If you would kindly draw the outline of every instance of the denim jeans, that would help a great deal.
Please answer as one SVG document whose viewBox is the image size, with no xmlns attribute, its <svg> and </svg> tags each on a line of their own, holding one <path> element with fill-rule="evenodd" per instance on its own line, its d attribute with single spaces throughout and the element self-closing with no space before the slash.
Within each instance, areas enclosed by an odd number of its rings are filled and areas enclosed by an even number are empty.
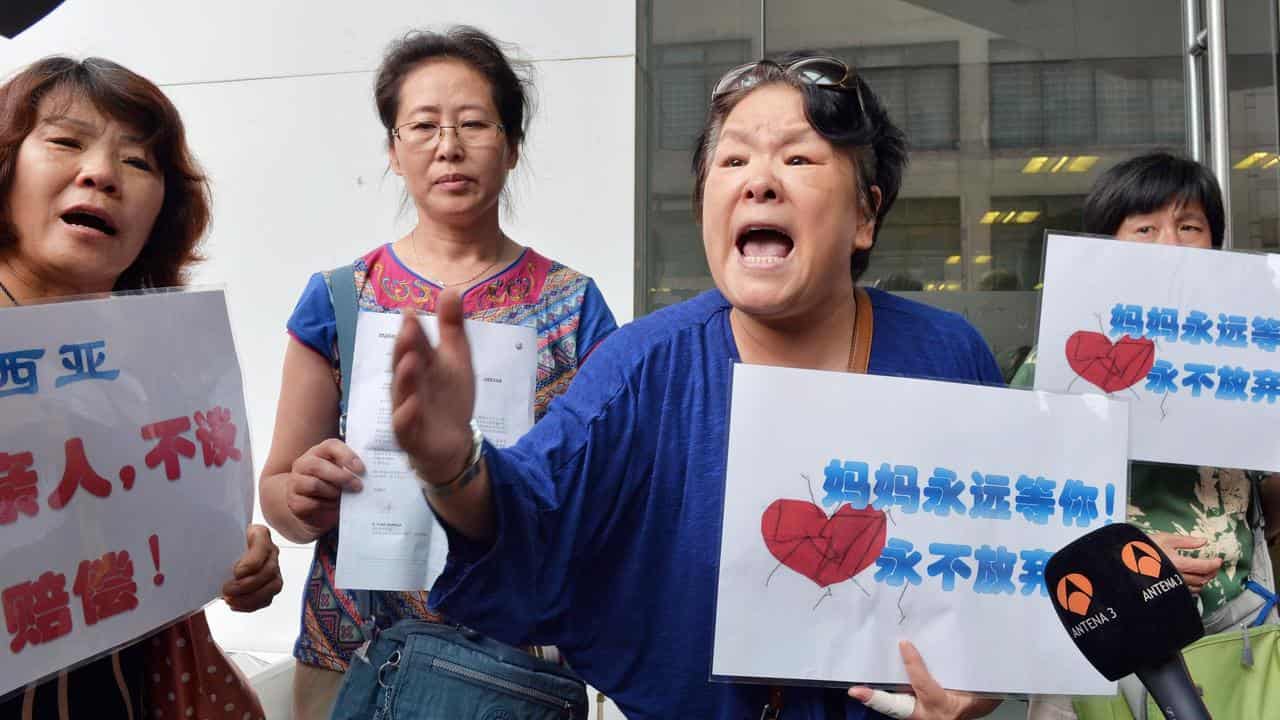
<svg viewBox="0 0 1280 720">
<path fill-rule="evenodd" d="M 588 711 L 585 685 L 567 669 L 487 638 L 465 628 L 405 619 L 379 634 L 367 649 L 365 658 L 354 657 L 333 711 L 332 720 L 586 720 Z"/>
</svg>

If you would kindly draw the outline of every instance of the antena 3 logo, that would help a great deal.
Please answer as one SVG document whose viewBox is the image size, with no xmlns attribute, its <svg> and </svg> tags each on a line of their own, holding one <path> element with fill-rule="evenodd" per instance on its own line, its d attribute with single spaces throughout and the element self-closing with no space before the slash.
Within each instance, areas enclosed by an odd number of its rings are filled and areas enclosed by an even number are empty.
<svg viewBox="0 0 1280 720">
<path fill-rule="evenodd" d="M 1124 546 L 1121 553 L 1121 558 L 1125 566 L 1132 572 L 1152 578 L 1159 578 L 1161 571 L 1162 563 L 1158 552 L 1147 543 L 1140 541 L 1131 541 Z"/>
<path fill-rule="evenodd" d="M 1112 607 L 1102 608 L 1090 615 L 1093 599 L 1093 584 L 1087 577 L 1079 573 L 1070 573 L 1059 580 L 1054 597 L 1061 608 L 1083 618 L 1069 629 L 1073 638 L 1077 638 L 1119 617 Z"/>
<path fill-rule="evenodd" d="M 11 39 L 32 26 L 42 19 L 65 1 L 63 0 L 0 0 L 0 35 Z"/>
<path fill-rule="evenodd" d="M 1133 541 L 1126 544 L 1121 551 L 1121 558 L 1126 568 L 1135 574 L 1154 579 L 1160 578 L 1163 563 L 1158 552 L 1150 545 L 1141 541 Z M 1159 597 L 1169 590 L 1183 585 L 1184 581 L 1180 573 L 1175 573 L 1169 577 L 1160 579 L 1141 592 L 1144 602 L 1149 602 Z"/>
<path fill-rule="evenodd" d="M 1077 615 L 1084 616 L 1088 614 L 1088 610 L 1092 600 L 1093 589 L 1092 584 L 1084 575 L 1077 573 L 1072 573 L 1065 576 L 1059 581 L 1056 591 L 1056 595 L 1059 605 L 1063 608 Z"/>
</svg>

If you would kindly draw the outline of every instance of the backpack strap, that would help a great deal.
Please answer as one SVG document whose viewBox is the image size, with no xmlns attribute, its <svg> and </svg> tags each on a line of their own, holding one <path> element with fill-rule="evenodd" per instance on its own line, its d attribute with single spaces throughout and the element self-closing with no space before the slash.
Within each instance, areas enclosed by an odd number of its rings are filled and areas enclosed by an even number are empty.
<svg viewBox="0 0 1280 720">
<path fill-rule="evenodd" d="M 335 319 L 339 357 L 339 369 L 341 380 L 339 431 L 339 437 L 345 440 L 348 403 L 350 391 L 358 314 L 358 303 L 359 291 L 356 286 L 353 263 L 332 270 L 328 275 L 327 282 Z M 364 660 L 363 652 L 376 634 L 375 606 L 373 591 L 352 589 L 351 593 L 359 616 L 356 618 L 367 641 L 356 654 Z"/>
</svg>

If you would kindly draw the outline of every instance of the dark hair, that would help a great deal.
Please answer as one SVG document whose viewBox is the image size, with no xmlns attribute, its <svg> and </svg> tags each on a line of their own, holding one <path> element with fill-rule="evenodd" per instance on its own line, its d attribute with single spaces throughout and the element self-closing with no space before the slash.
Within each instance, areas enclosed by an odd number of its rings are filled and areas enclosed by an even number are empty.
<svg viewBox="0 0 1280 720">
<path fill-rule="evenodd" d="M 421 64 L 431 59 L 452 58 L 464 62 L 484 76 L 490 84 L 493 101 L 509 143 L 515 149 L 524 141 L 531 109 L 529 72 L 526 63 L 511 60 L 498 41 L 479 29 L 466 25 L 451 27 L 447 32 L 413 31 L 392 43 L 384 55 L 375 79 L 375 101 L 380 119 L 387 133 L 388 144 L 393 142 L 392 132 L 399 109 L 401 87 L 406 76 Z"/>
<path fill-rule="evenodd" d="M 114 290 L 130 290 L 183 285 L 188 266 L 202 259 L 196 249 L 209 223 L 210 205 L 208 182 L 186 145 L 184 128 L 176 108 L 154 83 L 114 62 L 92 57 L 79 61 L 63 56 L 54 56 L 34 62 L 0 86 L 0 254 L 17 244 L 16 232 L 11 225 L 8 204 L 21 145 L 38 121 L 41 100 L 65 91 L 68 104 L 81 97 L 94 105 L 100 112 L 138 131 L 155 158 L 164 183 L 165 196 L 150 235 L 138 256 L 116 281 Z"/>
<path fill-rule="evenodd" d="M 1162 151 L 1158 151 L 1137 156 L 1112 167 L 1098 178 L 1084 203 L 1083 216 L 1083 231 L 1097 234 L 1114 235 L 1128 216 L 1152 212 L 1175 202 L 1179 208 L 1191 202 L 1200 203 L 1209 223 L 1213 247 L 1221 247 L 1224 235 L 1225 217 L 1221 191 L 1213 174 L 1203 164 Z"/>
<path fill-rule="evenodd" d="M 745 76 L 755 81 L 746 87 L 731 91 L 713 99 L 705 125 L 697 141 L 693 158 L 695 181 L 693 200 L 695 214 L 700 217 L 705 185 L 716 143 L 725 120 L 738 103 L 754 90 L 769 84 L 785 84 L 798 89 L 803 95 L 806 118 L 813 129 L 834 146 L 846 152 L 851 158 L 857 174 L 858 197 L 854 198 L 866 215 L 875 217 L 872 248 L 855 251 L 851 259 L 851 277 L 856 282 L 869 266 L 870 255 L 884 219 L 897 197 L 908 158 L 905 135 L 891 120 L 879 99 L 867 84 L 851 69 L 848 90 L 832 90 L 804 83 L 783 71 L 779 63 L 761 62 Z M 825 55 L 812 51 L 797 51 L 785 55 L 776 62 L 785 64 L 802 58 Z M 871 207 L 873 186 L 880 190 L 881 198 L 878 207 Z"/>
</svg>

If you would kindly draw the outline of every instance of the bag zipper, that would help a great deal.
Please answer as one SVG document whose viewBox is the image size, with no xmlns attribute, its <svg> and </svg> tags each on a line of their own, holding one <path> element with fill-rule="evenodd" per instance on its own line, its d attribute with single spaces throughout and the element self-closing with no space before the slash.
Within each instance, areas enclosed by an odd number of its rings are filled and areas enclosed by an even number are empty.
<svg viewBox="0 0 1280 720">
<path fill-rule="evenodd" d="M 439 658 L 432 658 L 432 668 L 464 677 L 473 681 L 488 684 L 502 689 L 512 694 L 555 707 L 563 708 L 571 720 L 573 716 L 573 708 L 572 703 L 545 692 L 518 684 L 502 678 L 479 671 Z"/>
</svg>

